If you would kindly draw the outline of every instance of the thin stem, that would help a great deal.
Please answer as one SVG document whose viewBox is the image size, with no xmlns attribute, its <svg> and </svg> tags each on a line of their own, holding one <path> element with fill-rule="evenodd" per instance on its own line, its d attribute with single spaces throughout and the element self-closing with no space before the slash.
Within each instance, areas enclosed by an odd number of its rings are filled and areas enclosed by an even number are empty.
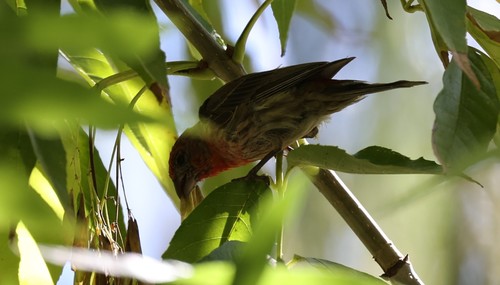
<svg viewBox="0 0 500 285">
<path fill-rule="evenodd" d="M 133 70 L 125 70 L 127 71 L 120 72 L 104 78 L 95 84 L 94 87 L 98 90 L 103 90 L 111 86 L 134 78 L 139 76 L 137 72 Z M 189 75 L 192 73 L 188 72 L 192 69 L 196 69 L 199 65 L 199 62 L 193 61 L 176 61 L 164 63 L 167 70 L 167 75 Z M 198 78 L 202 77 L 201 75 L 194 77 Z"/>
<path fill-rule="evenodd" d="M 283 174 L 283 152 L 280 152 L 276 157 L 276 180 L 277 198 L 280 202 L 284 198 L 286 187 L 286 185 Z M 279 262 L 283 262 L 283 239 L 284 231 L 283 220 L 281 220 L 278 230 L 276 241 L 276 260 Z"/>
<path fill-rule="evenodd" d="M 253 15 L 245 27 L 237 41 L 234 48 L 234 53 L 232 57 L 234 61 L 241 64 L 243 62 L 247 40 L 252 29 L 259 18 L 265 10 L 274 0 L 266 0 L 257 10 Z"/>
<path fill-rule="evenodd" d="M 404 10 L 409 13 L 413 13 L 417 11 L 423 11 L 423 9 L 421 5 L 419 4 L 413 5 L 413 4 L 415 0 L 400 0 L 401 3 Z"/>
</svg>

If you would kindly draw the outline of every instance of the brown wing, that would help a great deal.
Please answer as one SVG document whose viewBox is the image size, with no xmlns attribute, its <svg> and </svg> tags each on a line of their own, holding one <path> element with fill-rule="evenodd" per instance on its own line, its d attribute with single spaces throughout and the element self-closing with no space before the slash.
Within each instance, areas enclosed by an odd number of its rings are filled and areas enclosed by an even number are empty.
<svg viewBox="0 0 500 285">
<path fill-rule="evenodd" d="M 232 117 L 239 106 L 244 106 L 248 104 L 258 104 L 261 100 L 266 100 L 273 95 L 287 90 L 313 77 L 329 79 L 354 58 L 347 58 L 332 62 L 317 62 L 301 64 L 269 71 L 254 73 L 243 76 L 228 83 L 209 96 L 200 108 L 199 113 L 200 120 L 208 119 L 218 125 L 222 125 L 228 122 Z"/>
</svg>

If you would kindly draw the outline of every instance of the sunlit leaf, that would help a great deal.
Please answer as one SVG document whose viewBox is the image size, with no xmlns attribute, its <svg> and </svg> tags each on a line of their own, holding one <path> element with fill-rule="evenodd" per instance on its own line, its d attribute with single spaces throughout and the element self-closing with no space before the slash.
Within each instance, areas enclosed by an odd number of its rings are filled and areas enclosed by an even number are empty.
<svg viewBox="0 0 500 285">
<path fill-rule="evenodd" d="M 432 137 L 434 151 L 445 170 L 454 172 L 463 170 L 476 156 L 484 153 L 495 132 L 500 108 L 496 90 L 489 71 L 483 61 L 489 59 L 484 55 L 470 48 L 469 57 L 472 67 L 478 78 L 481 88 L 477 88 L 462 71 L 454 61 L 447 68 L 443 77 L 443 88 L 438 95 L 434 104 L 434 109 L 436 116 Z"/>
<path fill-rule="evenodd" d="M 291 167 L 298 165 L 311 165 L 348 173 L 373 174 L 438 174 L 442 172 L 441 167 L 434 162 L 421 158 L 413 160 L 392 150 L 377 146 L 368 147 L 352 155 L 337 147 L 333 146 L 309 145 L 304 145 L 290 152 L 287 157 L 287 161 Z"/>
<path fill-rule="evenodd" d="M 270 191 L 264 182 L 258 181 L 252 181 L 240 180 L 223 185 L 209 194 L 203 201 L 183 222 L 175 234 L 167 250 L 163 255 L 163 258 L 180 260 L 188 262 L 195 262 L 199 260 L 227 241 L 232 240 L 236 240 L 245 241 L 249 239 L 253 231 L 252 226 L 255 215 L 255 208 L 258 202 L 266 191 Z"/>
<path fill-rule="evenodd" d="M 46 264 L 42 257 L 35 240 L 34 240 L 29 231 L 22 222 L 17 224 L 16 230 L 17 246 L 20 255 L 19 274 L 19 284 L 54 284 Z"/>
<path fill-rule="evenodd" d="M 30 138 L 35 153 L 43 171 L 52 185 L 56 193 L 60 203 L 66 208 L 69 208 L 70 202 L 67 188 L 66 155 L 63 145 L 60 138 L 44 138 L 32 132 L 29 132 Z"/>
<path fill-rule="evenodd" d="M 29 181 L 30 186 L 35 190 L 54 212 L 62 223 L 65 214 L 65 210 L 60 200 L 55 191 L 50 183 L 44 175 L 40 170 L 40 167 L 35 167 L 32 172 Z"/>
<path fill-rule="evenodd" d="M 168 162 L 170 150 L 174 143 L 177 135 L 171 111 L 159 105 L 154 95 L 149 89 L 145 91 L 135 105 L 136 112 L 163 119 L 167 123 L 138 123 L 126 125 L 125 130 L 127 136 L 138 151 L 142 158 L 160 182 L 163 188 L 169 195 L 175 205 L 179 206 L 179 202 L 172 183 L 168 175 Z M 66 50 L 62 53 L 69 62 L 89 84 L 93 86 L 103 79 L 115 74 L 121 70 L 115 68 L 115 64 L 107 59 L 104 54 L 94 49 L 90 49 L 83 51 Z M 115 102 L 123 102 L 129 103 L 144 85 L 144 82 L 139 78 L 135 78 L 121 83 L 109 86 L 103 90 L 103 94 Z"/>
</svg>

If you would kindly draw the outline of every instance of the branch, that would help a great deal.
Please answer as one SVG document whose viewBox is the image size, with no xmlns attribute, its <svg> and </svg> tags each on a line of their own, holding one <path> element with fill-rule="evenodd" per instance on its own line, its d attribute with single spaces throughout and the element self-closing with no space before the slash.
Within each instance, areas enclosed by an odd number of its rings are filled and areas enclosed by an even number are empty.
<svg viewBox="0 0 500 285">
<path fill-rule="evenodd" d="M 197 12 L 189 9 L 183 4 L 181 0 L 155 0 L 155 2 L 189 41 L 198 51 L 202 57 L 208 64 L 209 68 L 213 70 L 217 76 L 226 82 L 233 80 L 241 76 L 246 74 L 241 64 L 239 64 L 233 61 L 225 46 L 220 44 L 219 37 L 215 30 L 209 31 L 198 21 L 196 16 L 202 17 L 194 14 Z"/>
<path fill-rule="evenodd" d="M 423 284 L 414 271 L 407 257 L 404 257 L 388 238 L 360 203 L 338 177 L 331 170 L 319 169 L 316 173 L 306 172 L 309 178 L 343 218 L 373 256 L 384 272 L 384 277 L 394 283 L 401 284 Z M 200 53 L 211 69 L 224 81 L 229 81 L 245 74 L 244 70 L 241 65 L 236 63 L 226 51 L 204 27 L 180 0 L 154 0 L 191 43 Z"/>
<path fill-rule="evenodd" d="M 362 205 L 347 187 L 333 171 L 312 167 L 302 168 L 307 176 L 341 216 L 370 252 L 375 260 L 384 271 L 383 277 L 397 284 L 423 284 L 413 269 L 408 257 L 403 256 L 400 251 L 396 248 Z M 312 168 L 317 171 L 311 171 Z"/>
</svg>

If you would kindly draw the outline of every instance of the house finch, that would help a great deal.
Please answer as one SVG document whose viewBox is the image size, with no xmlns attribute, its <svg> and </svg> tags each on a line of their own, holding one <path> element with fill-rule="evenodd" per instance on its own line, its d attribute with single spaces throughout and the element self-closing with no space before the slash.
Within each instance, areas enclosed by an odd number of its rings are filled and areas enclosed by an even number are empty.
<svg viewBox="0 0 500 285">
<path fill-rule="evenodd" d="M 298 139 L 313 136 L 317 131 L 316 127 L 330 115 L 362 99 L 367 94 L 398 88 L 415 86 L 426 82 L 400 81 L 382 84 L 371 84 L 354 80 L 337 80 L 331 79 L 336 73 L 354 58 L 347 58 L 332 62 L 321 62 L 307 63 L 243 76 L 224 85 L 208 98 L 199 109 L 200 121 L 186 131 L 178 138 L 171 151 L 169 165 L 169 174 L 174 183 L 179 198 L 187 198 L 199 180 L 216 175 L 225 170 L 243 165 L 258 160 L 262 161 L 251 171 L 254 175 L 265 162 Z"/>
</svg>

